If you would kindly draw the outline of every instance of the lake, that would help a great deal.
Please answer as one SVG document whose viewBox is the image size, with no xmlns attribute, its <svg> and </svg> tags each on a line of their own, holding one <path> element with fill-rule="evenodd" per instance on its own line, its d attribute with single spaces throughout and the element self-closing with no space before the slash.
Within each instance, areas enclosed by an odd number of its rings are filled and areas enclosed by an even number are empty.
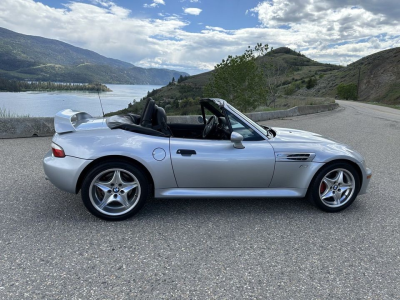
<svg viewBox="0 0 400 300">
<path fill-rule="evenodd" d="M 18 93 L 4 92 L 0 92 L 0 107 L 15 114 L 24 115 L 28 114 L 32 117 L 53 117 L 58 111 L 69 108 L 86 112 L 94 116 L 101 116 L 102 114 L 98 94 L 91 92 L 79 92 L 56 91 L 52 92 L 24 92 Z M 105 92 L 100 94 L 105 114 L 106 113 L 126 108 L 135 98 L 138 102 L 142 97 L 146 96 L 148 91 L 163 87 L 160 85 L 127 85 L 105 84 L 114 92 Z"/>
</svg>

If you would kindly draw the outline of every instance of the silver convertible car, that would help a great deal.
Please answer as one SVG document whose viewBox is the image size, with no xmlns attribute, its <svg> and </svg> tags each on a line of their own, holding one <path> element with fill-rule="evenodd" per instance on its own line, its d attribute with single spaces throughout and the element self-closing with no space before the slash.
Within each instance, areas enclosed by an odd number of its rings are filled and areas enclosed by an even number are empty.
<svg viewBox="0 0 400 300">
<path fill-rule="evenodd" d="M 72 193 L 81 192 L 83 203 L 90 212 L 96 216 L 108 220 L 121 220 L 130 217 L 139 211 L 149 197 L 162 198 L 259 197 L 307 197 L 319 208 L 328 212 L 337 212 L 351 205 L 357 195 L 365 193 L 372 174 L 361 155 L 347 146 L 310 132 L 281 128 L 271 128 L 257 124 L 222 99 L 201 99 L 199 104 L 202 112 L 197 124 L 168 123 L 164 108 L 157 107 L 154 100 L 148 99 L 142 115 L 129 114 L 96 119 L 84 112 L 65 110 L 57 113 L 54 120 L 56 133 L 53 138 L 51 148 L 44 158 L 44 170 L 47 178 L 59 189 Z"/>
</svg>

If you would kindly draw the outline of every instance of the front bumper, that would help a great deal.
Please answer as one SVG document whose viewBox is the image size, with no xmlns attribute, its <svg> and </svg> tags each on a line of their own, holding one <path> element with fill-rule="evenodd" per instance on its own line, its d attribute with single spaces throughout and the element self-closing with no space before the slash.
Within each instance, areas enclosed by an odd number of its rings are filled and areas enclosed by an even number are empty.
<svg viewBox="0 0 400 300">
<path fill-rule="evenodd" d="M 372 174 L 372 173 L 371 169 L 367 168 L 365 168 L 365 172 L 364 177 L 362 182 L 363 182 L 360 190 L 359 195 L 365 194 L 367 190 Z"/>
<path fill-rule="evenodd" d="M 67 192 L 75 194 L 78 180 L 80 175 L 87 165 L 89 165 L 92 161 L 69 156 L 62 158 L 58 158 L 53 156 L 50 150 L 45 156 L 43 160 L 43 166 L 45 174 L 47 179 L 58 188 Z"/>
</svg>

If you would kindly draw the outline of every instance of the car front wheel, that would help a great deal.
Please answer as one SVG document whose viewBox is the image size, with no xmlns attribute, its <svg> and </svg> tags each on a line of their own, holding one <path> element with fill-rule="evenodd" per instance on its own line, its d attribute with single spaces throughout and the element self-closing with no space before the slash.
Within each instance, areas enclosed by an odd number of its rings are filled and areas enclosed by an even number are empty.
<svg viewBox="0 0 400 300">
<path fill-rule="evenodd" d="M 314 179 L 310 186 L 309 192 L 312 202 L 320 209 L 327 212 L 337 212 L 346 208 L 352 204 L 357 196 L 360 189 L 360 178 L 353 166 L 347 163 L 338 162 L 336 163 L 330 164 L 322 168 Z"/>
<path fill-rule="evenodd" d="M 117 221 L 126 219 L 132 216 L 140 210 L 144 204 L 149 194 L 149 186 L 148 181 L 139 168 L 128 164 L 124 162 L 107 162 L 93 168 L 87 175 L 83 183 L 81 193 L 83 202 L 87 209 L 94 215 L 103 219 Z"/>
</svg>

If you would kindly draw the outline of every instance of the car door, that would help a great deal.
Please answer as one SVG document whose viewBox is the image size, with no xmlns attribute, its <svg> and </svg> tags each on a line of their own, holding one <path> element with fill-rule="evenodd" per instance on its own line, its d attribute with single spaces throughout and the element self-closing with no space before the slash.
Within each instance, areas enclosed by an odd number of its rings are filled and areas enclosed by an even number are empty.
<svg viewBox="0 0 400 300">
<path fill-rule="evenodd" d="M 233 143 L 229 140 L 203 140 L 178 138 L 170 137 L 170 150 L 173 169 L 178 187 L 183 188 L 267 188 L 272 178 L 275 164 L 274 152 L 272 147 L 266 139 L 255 141 L 243 141 L 244 149 L 238 149 L 233 147 Z"/>
<path fill-rule="evenodd" d="M 235 132 L 244 137 L 242 143 L 244 148 L 239 149 L 234 147 L 234 144 L 229 140 L 216 140 L 214 134 L 214 139 L 203 138 L 195 139 L 172 137 L 170 139 L 170 152 L 172 165 L 177 184 L 179 188 L 267 188 L 272 180 L 275 164 L 275 155 L 272 147 L 265 136 L 260 135 L 257 131 L 233 111 L 223 108 L 220 110 L 208 102 L 202 104 L 203 119 L 207 115 L 215 115 L 224 119 L 225 121 L 219 124 L 224 132 Z M 213 138 L 212 134 L 209 138 Z"/>
</svg>

